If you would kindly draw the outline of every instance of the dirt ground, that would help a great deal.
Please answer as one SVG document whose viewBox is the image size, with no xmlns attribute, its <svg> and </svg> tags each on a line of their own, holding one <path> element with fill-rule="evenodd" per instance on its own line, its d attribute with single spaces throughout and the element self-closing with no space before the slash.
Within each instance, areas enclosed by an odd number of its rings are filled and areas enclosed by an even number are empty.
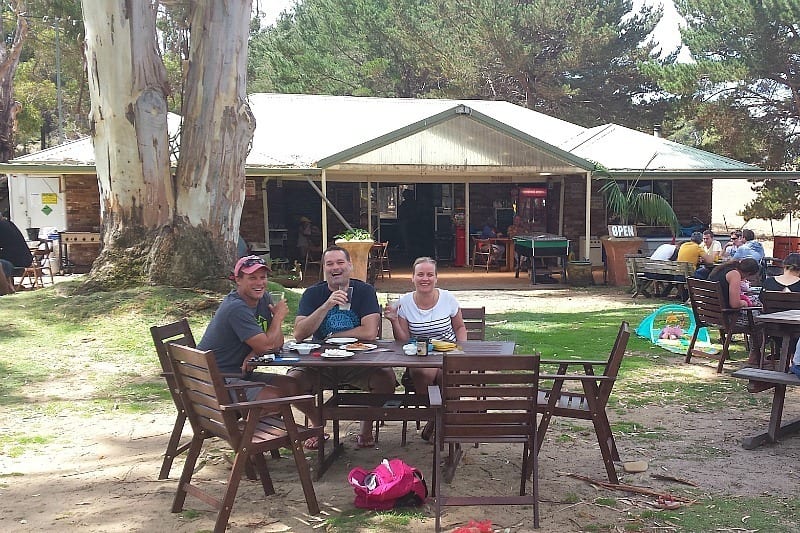
<svg viewBox="0 0 800 533">
<path fill-rule="evenodd" d="M 37 414 L 22 420 L 10 420 L 0 412 L 0 428 L 6 430 L 22 424 L 30 434 L 59 435 L 58 440 L 15 457 L 0 456 L 0 530 L 8 532 L 47 531 L 115 532 L 120 531 L 166 531 L 189 532 L 212 530 L 215 514 L 198 501 L 189 497 L 186 508 L 196 512 L 173 514 L 169 511 L 183 459 L 178 459 L 168 480 L 156 480 L 163 453 L 174 419 L 174 410 L 142 414 L 99 411 L 89 418 L 37 410 L 35 403 L 55 398 L 80 402 L 86 397 L 86 382 L 54 380 L 26 391 Z M 633 430 L 615 434 L 623 461 L 644 460 L 650 465 L 646 473 L 620 474 L 622 482 L 686 496 L 688 486 L 651 477 L 654 472 L 695 482 L 700 494 L 726 497 L 769 494 L 781 497 L 796 495 L 800 474 L 800 437 L 788 438 L 781 443 L 746 452 L 741 446 L 741 438 L 765 427 L 769 414 L 767 407 L 698 411 L 670 403 L 648 407 L 610 410 L 609 417 L 661 432 L 654 439 Z M 635 522 L 635 516 L 657 503 L 652 497 L 609 491 L 565 475 L 568 471 L 603 481 L 606 477 L 591 425 L 556 421 L 549 431 L 540 455 L 541 532 L 564 532 L 596 530 L 623 531 Z M 243 481 L 232 513 L 230 532 L 309 532 L 326 530 L 317 517 L 309 517 L 290 457 L 269 463 L 278 494 L 265 499 L 258 483 Z M 400 423 L 386 423 L 376 449 L 358 449 L 350 442 L 340 460 L 314 485 L 325 517 L 353 514 L 353 494 L 345 479 L 354 466 L 373 467 L 384 457 L 400 457 L 419 468 L 430 478 L 433 447 L 421 440 L 411 425 L 408 446 L 400 447 Z M 522 284 L 514 291 L 485 291 L 491 281 L 483 280 L 483 290 L 439 280 L 442 286 L 456 286 L 462 306 L 486 305 L 489 313 L 521 308 L 553 311 L 570 306 L 580 297 L 582 307 L 605 309 L 630 305 L 630 300 L 614 290 L 600 291 L 587 298 L 585 292 L 554 287 L 533 290 Z M 449 492 L 503 493 L 518 483 L 520 452 L 514 447 L 485 445 L 468 449 Z M 454 508 L 447 509 L 442 522 L 447 531 L 473 520 L 490 520 L 497 531 L 521 532 L 533 529 L 530 507 Z M 196 478 L 204 479 L 206 487 L 222 489 L 228 466 L 222 446 L 206 446 Z M 680 358 L 665 355 L 661 372 L 654 372 L 653 379 L 663 379 L 679 370 L 714 380 L 732 380 L 727 376 L 717 377 L 711 364 L 684 365 Z M 434 530 L 431 504 L 422 507 L 409 526 L 394 530 L 425 532 Z M 787 398 L 787 417 L 800 415 L 800 395 L 793 391 Z M 407 280 L 378 282 L 378 291 L 405 291 Z M 342 528 L 338 531 L 387 531 L 392 529 L 374 521 L 371 529 Z M 680 524 L 662 524 L 665 531 L 681 531 Z M 734 522 L 747 531 L 746 517 Z M 354 424 L 344 428 L 353 434 Z"/>
</svg>

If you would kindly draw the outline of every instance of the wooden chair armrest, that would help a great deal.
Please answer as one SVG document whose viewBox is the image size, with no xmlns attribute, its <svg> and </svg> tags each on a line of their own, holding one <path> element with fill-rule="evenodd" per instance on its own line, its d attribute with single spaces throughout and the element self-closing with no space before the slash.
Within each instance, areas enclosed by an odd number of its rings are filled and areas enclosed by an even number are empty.
<svg viewBox="0 0 800 533">
<path fill-rule="evenodd" d="M 442 406 L 441 388 L 437 385 L 431 385 L 428 387 L 429 405 L 432 408 L 438 408 Z"/>
<path fill-rule="evenodd" d="M 311 395 L 301 395 L 299 396 L 293 396 L 271 399 L 240 402 L 219 405 L 221 410 L 249 410 L 257 407 L 289 405 L 293 404 L 313 402 L 315 397 Z"/>
<path fill-rule="evenodd" d="M 558 380 L 565 381 L 563 380 L 576 381 L 603 381 L 612 382 L 616 380 L 616 377 L 597 375 L 575 374 L 540 374 L 539 376 L 540 380 Z"/>
<path fill-rule="evenodd" d="M 609 361 L 585 360 L 570 360 L 548 359 L 541 359 L 539 364 L 557 364 L 580 365 L 584 365 L 588 364 L 595 365 L 607 365 Z"/>
</svg>

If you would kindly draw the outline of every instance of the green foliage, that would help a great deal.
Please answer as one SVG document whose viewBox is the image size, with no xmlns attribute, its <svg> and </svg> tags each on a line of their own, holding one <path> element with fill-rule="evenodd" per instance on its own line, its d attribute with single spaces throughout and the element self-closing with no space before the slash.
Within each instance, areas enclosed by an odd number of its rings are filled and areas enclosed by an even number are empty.
<svg viewBox="0 0 800 533">
<path fill-rule="evenodd" d="M 503 99 L 589 126 L 612 121 L 633 125 L 652 122 L 644 109 L 663 104 L 643 97 L 658 88 L 639 72 L 638 64 L 649 57 L 652 46 L 640 46 L 659 19 L 660 12 L 646 8 L 630 17 L 631 1 L 615 0 L 600 3 L 588 0 L 571 0 L 564 2 L 498 2 L 494 0 L 305 0 L 274 26 L 252 36 L 248 72 L 249 90 L 403 97 L 441 97 Z M 638 107 L 644 110 L 631 114 L 631 107 Z"/>
<path fill-rule="evenodd" d="M 663 196 L 650 192 L 644 192 L 638 189 L 635 182 L 624 191 L 617 180 L 604 168 L 600 165 L 596 165 L 595 175 L 604 179 L 605 183 L 600 189 L 606 196 L 606 202 L 609 213 L 623 225 L 634 224 L 640 222 L 649 224 L 669 226 L 675 236 L 681 227 L 671 205 Z"/>
<path fill-rule="evenodd" d="M 796 25 L 800 8 L 796 2 L 743 0 L 676 0 L 675 5 L 688 24 L 681 30 L 682 40 L 692 52 L 695 63 L 663 66 L 652 63 L 643 66 L 643 71 L 657 80 L 668 91 L 696 105 L 720 101 L 721 106 L 709 106 L 719 116 L 697 121 L 698 132 L 710 127 L 720 138 L 717 145 L 730 148 L 747 146 L 735 139 L 743 133 L 736 127 L 743 125 L 749 141 L 760 149 L 758 155 L 750 155 L 751 150 L 745 149 L 737 159 L 756 162 L 771 169 L 790 169 L 796 167 L 800 150 L 799 120 L 800 108 L 797 74 L 800 69 L 800 36 Z M 683 117 L 694 117 L 692 105 L 680 110 Z M 728 117 L 746 117 L 743 122 L 733 121 L 727 127 Z M 747 123 L 758 122 L 756 129 Z"/>
<path fill-rule="evenodd" d="M 744 217 L 746 221 L 755 218 L 769 220 L 782 219 L 788 215 L 795 217 L 800 213 L 800 185 L 792 181 L 774 180 L 767 180 L 753 186 L 753 190 L 757 192 L 757 197 L 747 203 L 739 215 Z"/>
<path fill-rule="evenodd" d="M 352 228 L 341 233 L 335 236 L 333 240 L 356 241 L 364 241 L 373 240 L 371 233 L 367 230 L 359 228 Z"/>
</svg>

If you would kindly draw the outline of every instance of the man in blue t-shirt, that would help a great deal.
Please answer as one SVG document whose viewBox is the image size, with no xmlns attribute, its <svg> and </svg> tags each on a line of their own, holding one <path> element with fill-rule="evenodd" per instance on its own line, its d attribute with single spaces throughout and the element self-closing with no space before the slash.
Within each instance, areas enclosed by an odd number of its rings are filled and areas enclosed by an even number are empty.
<svg viewBox="0 0 800 533">
<path fill-rule="evenodd" d="M 272 302 L 267 287 L 267 275 L 269 268 L 260 256 L 246 256 L 238 260 L 234 269 L 234 280 L 237 286 L 224 299 L 209 324 L 198 346 L 202 350 L 213 350 L 220 372 L 228 374 L 235 374 L 242 377 L 225 377 L 228 383 L 245 381 L 265 383 L 264 388 L 250 387 L 245 389 L 248 400 L 272 398 L 299 395 L 299 383 L 289 376 L 258 372 L 254 372 L 248 363 L 254 357 L 279 350 L 283 346 L 284 340 L 281 328 L 288 311 L 287 301 Z"/>
<path fill-rule="evenodd" d="M 311 336 L 317 341 L 331 336 L 352 337 L 369 342 L 376 340 L 381 315 L 374 287 L 363 282 L 351 279 L 352 265 L 349 253 L 341 247 L 332 245 L 323 252 L 322 261 L 326 281 L 320 282 L 306 289 L 300 301 L 294 327 L 294 338 L 301 341 Z M 290 369 L 288 375 L 296 378 L 301 384 L 302 392 L 313 392 L 320 375 L 324 387 L 336 385 L 347 384 L 375 393 L 391 394 L 395 389 L 396 378 L 392 368 L 364 368 L 343 366 L 339 368 L 321 368 L 299 367 Z M 371 429 L 372 421 L 361 421 L 361 430 L 356 441 L 358 447 L 371 447 L 375 445 Z M 319 444 L 315 437 L 304 443 L 308 449 L 315 449 Z M 322 422 L 311 416 L 314 426 Z M 348 307 L 348 293 L 351 294 Z"/>
</svg>

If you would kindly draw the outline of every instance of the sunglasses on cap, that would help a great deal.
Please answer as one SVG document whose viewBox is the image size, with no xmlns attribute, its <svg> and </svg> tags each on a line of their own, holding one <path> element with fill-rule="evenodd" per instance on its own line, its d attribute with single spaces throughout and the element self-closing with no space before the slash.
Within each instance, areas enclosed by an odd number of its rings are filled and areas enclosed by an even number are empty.
<svg viewBox="0 0 800 533">
<path fill-rule="evenodd" d="M 268 267 L 262 257 L 253 255 L 246 257 L 242 263 L 240 268 L 248 268 L 254 265 L 258 265 Z"/>
</svg>

